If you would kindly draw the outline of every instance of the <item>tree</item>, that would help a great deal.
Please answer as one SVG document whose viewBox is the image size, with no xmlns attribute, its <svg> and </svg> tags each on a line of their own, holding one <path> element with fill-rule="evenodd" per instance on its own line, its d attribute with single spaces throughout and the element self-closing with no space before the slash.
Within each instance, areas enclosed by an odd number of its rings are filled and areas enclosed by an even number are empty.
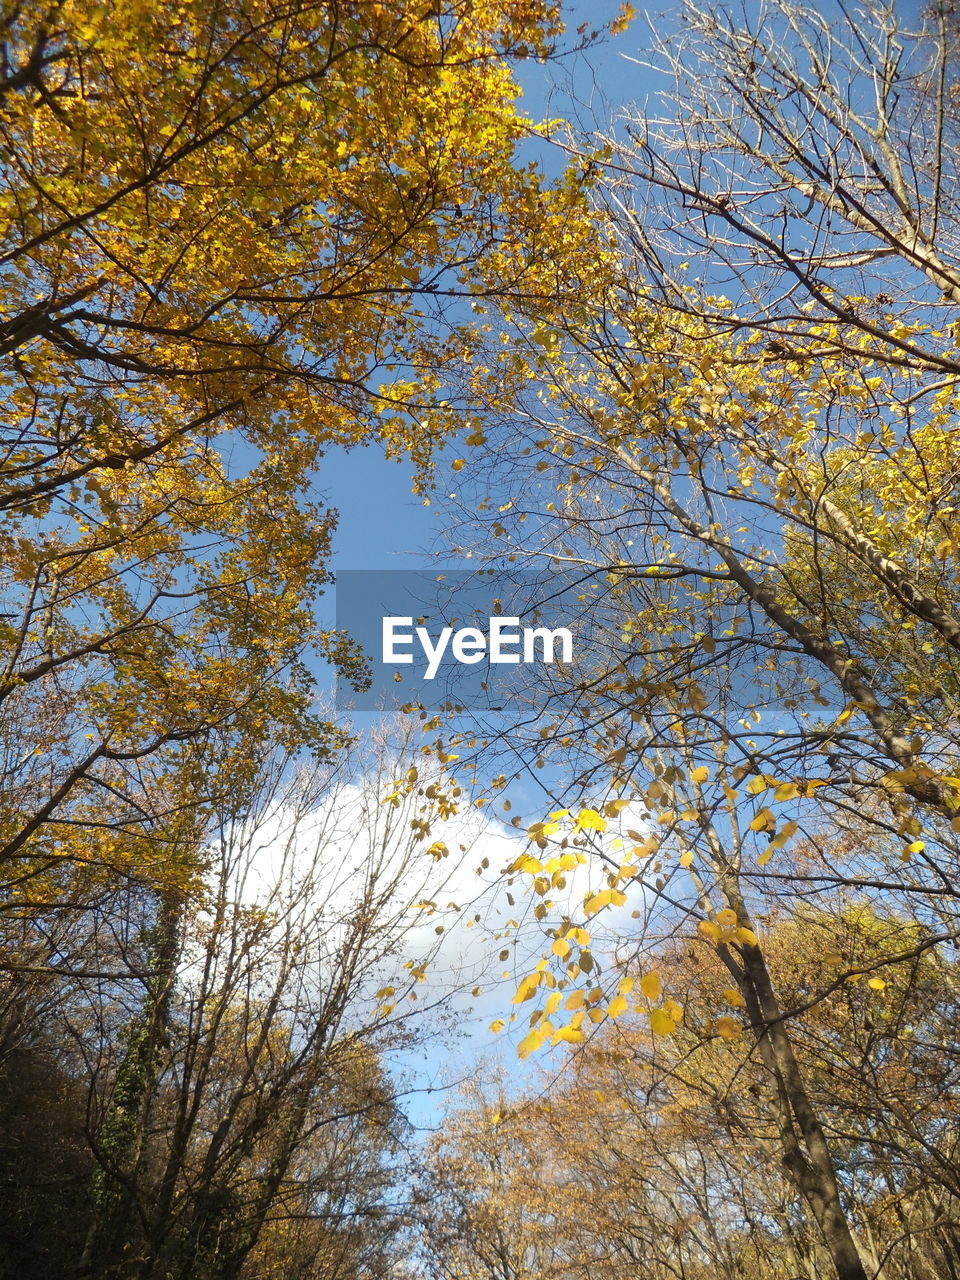
<svg viewBox="0 0 960 1280">
<path fill-rule="evenodd" d="M 318 654 L 356 679 L 356 657 L 343 637 L 317 631 L 310 606 L 329 578 L 325 562 L 336 515 L 316 500 L 315 485 L 324 448 L 372 441 L 426 469 L 432 445 L 471 402 L 467 377 L 477 336 L 465 301 L 476 291 L 536 290 L 565 214 L 581 197 L 570 183 L 550 191 L 512 156 L 527 126 L 515 109 L 510 67 L 524 56 L 546 56 L 560 27 L 548 4 L 427 6 L 250 2 L 111 5 L 27 3 L 9 10 L 0 32 L 0 112 L 3 311 L 2 581 L 4 808 L 0 833 L 8 885 L 17 889 L 44 867 L 91 856 L 133 871 L 156 798 L 199 811 L 224 777 L 236 788 L 276 725 L 286 725 L 289 743 L 328 741 L 333 731 L 310 716 L 310 661 Z M 522 270 L 498 268 L 501 250 L 536 225 L 541 237 Z"/>
<path fill-rule="evenodd" d="M 744 1003 L 758 1050 L 779 1087 L 785 1165 L 821 1228 L 838 1275 L 862 1278 L 867 1265 L 851 1230 L 832 1149 L 791 1038 L 754 920 L 775 894 L 821 892 L 831 885 L 872 887 L 921 922 L 920 950 L 957 937 L 958 805 L 956 481 L 955 202 L 955 38 L 942 5 L 915 32 L 886 4 L 832 22 L 817 10 L 785 0 L 754 15 L 683 5 L 676 38 L 660 50 L 677 79 L 676 111 L 663 122 L 629 114 L 618 132 L 573 140 L 581 162 L 602 172 L 597 218 L 604 249 L 590 290 L 575 304 L 507 308 L 512 335 L 501 362 L 511 390 L 489 430 L 479 512 L 508 560 L 579 570 L 594 606 L 582 629 L 581 662 L 521 726 L 529 754 L 578 761 L 552 789 L 565 808 L 528 828 L 535 849 L 515 865 L 541 897 L 559 882 L 569 841 L 592 846 L 610 873 L 606 890 L 584 901 L 584 915 L 619 902 L 637 878 L 657 903 L 641 909 L 647 934 L 697 925 L 716 947 Z M 561 1026 L 557 990 L 579 979 L 583 921 L 561 918 L 546 925 L 545 962 L 518 990 L 518 1000 L 544 995 L 525 1047 L 583 1035 L 584 1019 Z M 653 1029 L 676 1035 L 683 1011 L 676 999 L 651 1013 Z M 625 853 L 614 854 L 604 828 L 632 805 Z M 800 862 L 784 850 L 805 834 L 812 840 Z"/>
<path fill-rule="evenodd" d="M 150 904 L 136 885 L 103 921 L 90 953 L 100 955 L 105 970 L 85 984 L 82 973 L 59 978 L 51 1006 L 35 1010 L 0 1073 L 0 1108 L 24 1107 L 33 1124 L 12 1124 L 1 1151 L 3 1179 L 17 1184 L 18 1167 L 35 1168 L 65 1205 L 60 1233 L 42 1246 L 36 1239 L 37 1215 L 48 1196 L 13 1195 L 0 1219 L 0 1240 L 21 1275 L 63 1273 L 153 1280 L 154 1276 L 222 1280 L 271 1274 L 326 1280 L 362 1280 L 385 1275 L 392 1242 L 402 1226 L 395 1160 L 406 1130 L 385 1056 L 392 1047 L 413 1045 L 431 1007 L 442 1003 L 446 990 L 425 988 L 428 967 L 455 912 L 442 903 L 448 863 L 424 844 L 424 833 L 457 806 L 454 790 L 439 773 L 415 787 L 402 734 L 365 752 L 345 753 L 297 771 L 281 746 L 261 769 L 253 801 L 219 805 L 217 837 L 204 847 L 205 879 L 188 912 L 169 890 L 155 891 Z M 44 1135 L 36 1156 L 28 1149 L 39 1132 Z"/>
<path fill-rule="evenodd" d="M 737 1008 L 727 972 L 708 942 L 679 940 L 662 948 L 655 958 L 665 983 L 685 996 L 684 1023 L 670 1040 L 652 1035 L 646 1021 L 627 1014 L 606 1023 L 592 1040 L 572 1050 L 566 1071 L 534 1078 L 511 1090 L 500 1083 L 466 1090 L 432 1146 L 424 1189 L 424 1241 L 437 1268 L 452 1276 L 503 1275 L 498 1258 L 509 1253 L 543 1276 L 663 1277 L 817 1277 L 830 1269 L 829 1256 L 799 1206 L 791 1177 L 780 1158 L 777 1084 L 749 1037 L 731 1033 L 731 1011 Z M 937 1274 L 952 1267 L 956 1195 L 950 1187 L 955 1099 L 949 1079 L 956 1065 L 950 1050 L 957 1018 L 954 965 L 940 952 L 887 965 L 894 938 L 904 951 L 917 929 L 910 921 L 877 914 L 866 905 L 837 899 L 767 921 L 767 955 L 776 982 L 792 1008 L 803 1007 L 790 1022 L 797 1051 L 836 1150 L 857 1237 L 872 1273 L 893 1278 Z M 887 982 L 840 982 L 826 998 L 809 1001 L 822 976 L 808 941 L 814 935 L 860 966 L 883 962 Z M 499 1236 L 501 1252 L 484 1264 Z"/>
</svg>

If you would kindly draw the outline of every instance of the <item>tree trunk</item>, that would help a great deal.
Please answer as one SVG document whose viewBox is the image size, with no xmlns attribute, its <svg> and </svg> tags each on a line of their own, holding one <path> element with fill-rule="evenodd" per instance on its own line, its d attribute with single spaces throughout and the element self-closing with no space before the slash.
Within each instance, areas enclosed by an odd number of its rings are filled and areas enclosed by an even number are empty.
<svg viewBox="0 0 960 1280">
<path fill-rule="evenodd" d="M 842 1202 L 835 1165 L 820 1120 L 812 1106 L 761 949 L 749 944 L 742 947 L 742 967 L 731 954 L 727 962 L 736 977 L 758 1038 L 759 1053 L 776 1084 L 782 1163 L 788 1177 L 807 1202 L 822 1233 L 839 1280 L 869 1280 Z M 741 905 L 737 916 L 745 916 Z"/>
<path fill-rule="evenodd" d="M 150 975 L 142 1009 L 125 1031 L 126 1046 L 107 1113 L 97 1135 L 95 1152 L 99 1164 L 93 1186 L 93 1219 L 77 1269 L 79 1280 L 95 1275 L 108 1276 L 125 1273 L 142 1241 L 138 1239 L 138 1201 L 149 1203 L 149 1189 L 140 1185 L 147 1124 L 156 1093 L 162 1051 L 169 1021 L 170 996 L 178 958 L 181 909 L 179 895 L 168 894 L 161 900 L 157 920 L 151 932 L 148 960 Z"/>
</svg>

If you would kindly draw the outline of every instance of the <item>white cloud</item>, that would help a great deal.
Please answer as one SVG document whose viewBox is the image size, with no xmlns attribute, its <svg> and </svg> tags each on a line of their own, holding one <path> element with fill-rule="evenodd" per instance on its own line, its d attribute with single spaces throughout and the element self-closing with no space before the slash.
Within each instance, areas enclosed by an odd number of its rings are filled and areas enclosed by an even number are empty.
<svg viewBox="0 0 960 1280">
<path fill-rule="evenodd" d="M 393 1055 L 394 1061 L 420 1088 L 459 1078 L 479 1051 L 512 1056 L 512 1030 L 498 1038 L 488 1028 L 494 1019 L 509 1019 L 515 986 L 551 946 L 546 930 L 565 913 L 580 923 L 585 894 L 604 886 L 608 866 L 599 855 L 568 872 L 565 887 L 547 894 L 552 906 L 542 923 L 534 918 L 534 908 L 544 899 L 532 893 L 528 875 L 507 876 L 506 869 L 527 850 L 544 861 L 551 853 L 530 847 L 524 833 L 503 822 L 489 807 L 480 809 L 460 797 L 457 812 L 432 819 L 428 835 L 416 842 L 410 836 L 422 797 L 403 795 L 398 806 L 383 802 L 391 787 L 384 772 L 338 783 L 306 808 L 297 794 L 283 794 L 252 821 L 233 827 L 214 854 L 210 878 L 211 911 L 218 900 L 246 918 L 262 921 L 257 947 L 258 980 L 269 986 L 288 959 L 292 938 L 299 941 L 309 958 L 307 982 L 319 989 L 340 960 L 359 921 L 372 912 L 377 919 L 357 970 L 351 1008 L 358 1023 L 369 1021 L 377 1004 L 395 1003 L 391 1019 L 433 1008 L 447 1037 Z M 614 940 L 626 929 L 643 888 L 637 884 L 626 905 L 589 921 L 595 958 L 608 961 Z M 595 840 L 595 852 L 621 863 L 626 830 L 645 827 L 639 809 L 627 808 Z M 200 979 L 200 943 L 211 914 L 205 913 L 181 974 L 188 985 Z M 522 1009 L 513 1029 L 523 1035 L 527 1010 Z M 440 841 L 448 855 L 435 858 L 427 850 Z M 393 986 L 397 996 L 377 1000 L 376 991 Z M 413 976 L 425 964 L 423 981 Z"/>
</svg>

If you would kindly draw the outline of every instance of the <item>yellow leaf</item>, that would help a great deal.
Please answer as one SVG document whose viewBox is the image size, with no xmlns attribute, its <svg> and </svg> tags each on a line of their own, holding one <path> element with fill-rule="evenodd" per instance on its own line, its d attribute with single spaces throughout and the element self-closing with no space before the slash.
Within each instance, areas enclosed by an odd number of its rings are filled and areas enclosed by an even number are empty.
<svg viewBox="0 0 960 1280">
<path fill-rule="evenodd" d="M 775 820 L 773 815 L 769 808 L 763 808 L 754 818 L 749 825 L 751 831 L 759 832 L 775 826 Z"/>
<path fill-rule="evenodd" d="M 554 1045 L 565 1042 L 568 1043 L 578 1043 L 584 1040 L 583 1032 L 572 1026 L 568 1025 L 559 1029 L 553 1036 L 552 1041 Z"/>
<path fill-rule="evenodd" d="M 543 1043 L 547 1034 L 542 1027 L 538 1027 L 528 1033 L 520 1042 L 517 1049 L 518 1056 L 523 1059 L 527 1057 L 530 1053 L 535 1052 Z"/>
<path fill-rule="evenodd" d="M 680 854 L 679 865 L 684 868 L 690 867 L 694 860 L 694 855 L 692 851 L 688 850 Z"/>
<path fill-rule="evenodd" d="M 868 979 L 867 986 L 873 990 L 880 991 L 884 990 L 887 984 L 884 980 L 877 977 Z"/>
<path fill-rule="evenodd" d="M 600 832 L 607 830 L 607 824 L 605 820 L 596 810 L 586 808 L 581 810 L 576 820 L 575 826 L 580 829 L 585 830 L 594 830 Z"/>
<path fill-rule="evenodd" d="M 611 1002 L 606 1012 L 610 1018 L 615 1018 L 627 1010 L 628 1006 L 627 1000 L 623 996 L 617 995 Z"/>
<path fill-rule="evenodd" d="M 715 1026 L 716 1032 L 723 1038 L 729 1040 L 738 1038 L 741 1034 L 742 1028 L 736 1020 L 727 1016 L 723 1016 L 716 1021 Z"/>
<path fill-rule="evenodd" d="M 674 1020 L 662 1009 L 657 1008 L 650 1012 L 649 1017 L 651 1030 L 657 1035 L 666 1036 L 674 1034 L 676 1027 Z"/>
<path fill-rule="evenodd" d="M 659 1000 L 662 993 L 662 984 L 658 975 L 654 971 L 644 975 L 640 980 L 640 988 L 643 995 L 651 1001 L 655 1001 Z"/>
<path fill-rule="evenodd" d="M 790 800 L 798 797 L 800 793 L 798 785 L 793 782 L 786 782 L 778 785 L 774 790 L 774 799 L 779 802 Z"/>
<path fill-rule="evenodd" d="M 606 906 L 610 904 L 612 895 L 612 891 L 607 889 L 588 896 L 584 904 L 584 912 L 588 918 L 595 914 Z"/>
<path fill-rule="evenodd" d="M 703 711 L 707 705 L 706 698 L 702 691 L 696 683 L 692 682 L 688 688 L 688 702 L 691 708 L 697 712 Z"/>
<path fill-rule="evenodd" d="M 626 799 L 616 799 L 607 803 L 604 807 L 604 814 L 608 817 L 613 818 L 629 806 L 630 801 Z"/>
<path fill-rule="evenodd" d="M 735 988 L 727 988 L 723 990 L 723 995 L 727 1003 L 733 1007 L 738 1008 L 745 1008 L 745 1001 L 739 990 Z"/>
<path fill-rule="evenodd" d="M 783 848 L 794 834 L 798 828 L 798 824 L 794 821 L 788 821 L 774 836 L 770 843 L 770 851 Z"/>
<path fill-rule="evenodd" d="M 531 998 L 535 993 L 542 979 L 542 973 L 536 972 L 525 976 L 521 982 L 513 999 L 512 1003 L 517 1004 L 522 1003 Z"/>
<path fill-rule="evenodd" d="M 691 781 L 698 784 L 705 782 L 709 775 L 709 769 L 705 766 L 700 766 L 691 770 L 690 775 Z"/>
</svg>

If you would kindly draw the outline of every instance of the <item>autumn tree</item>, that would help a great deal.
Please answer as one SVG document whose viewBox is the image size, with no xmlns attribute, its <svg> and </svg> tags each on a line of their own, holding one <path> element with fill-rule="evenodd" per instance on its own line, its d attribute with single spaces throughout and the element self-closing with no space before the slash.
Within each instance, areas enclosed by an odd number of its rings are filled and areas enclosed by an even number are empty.
<svg viewBox="0 0 960 1280">
<path fill-rule="evenodd" d="M 947 6 L 934 6 L 915 22 L 887 4 L 832 15 L 786 0 L 740 13 L 685 3 L 657 52 L 676 89 L 661 120 L 630 110 L 611 128 L 564 143 L 601 176 L 596 213 L 601 268 L 576 304 L 508 308 L 501 368 L 510 392 L 458 478 L 479 513 L 492 563 L 574 569 L 593 608 L 582 617 L 578 662 L 512 730 L 510 752 L 553 762 L 545 811 L 529 828 L 531 852 L 514 866 L 545 904 L 545 961 L 518 989 L 520 1004 L 536 996 L 531 1045 L 583 1036 L 590 1023 L 568 1021 L 560 991 L 579 980 L 586 920 L 549 914 L 571 841 L 591 848 L 610 874 L 606 889 L 584 901 L 584 916 L 624 902 L 638 879 L 639 950 L 660 931 L 696 930 L 718 949 L 780 1096 L 783 1163 L 821 1230 L 838 1275 L 863 1278 L 871 1264 L 854 1236 L 833 1148 L 792 1039 L 756 920 L 786 889 L 809 896 L 841 884 L 874 889 L 920 922 L 919 950 L 956 938 L 960 794 L 957 723 L 956 400 L 956 38 Z M 665 1035 L 679 1035 L 683 1004 L 667 991 L 650 1024 Z M 790 846 L 805 836 L 811 842 L 799 859 Z"/>
<path fill-rule="evenodd" d="M 324 448 L 372 441 L 426 469 L 432 445 L 476 397 L 468 377 L 477 336 L 467 301 L 475 292 L 536 291 L 579 195 L 574 182 L 551 189 L 512 156 L 528 125 L 517 112 L 511 68 L 520 58 L 547 56 L 561 26 L 549 5 L 405 5 L 268 3 L 103 6 L 39 2 L 10 8 L 0 30 L 0 116 L 3 294 L 2 619 L 4 883 L 30 900 L 38 873 L 67 859 L 136 869 L 149 804 L 200 809 L 220 776 L 239 786 L 260 742 L 284 724 L 290 743 L 324 741 L 331 732 L 309 712 L 310 666 L 320 656 L 355 677 L 354 655 L 342 637 L 317 631 L 311 605 L 328 580 L 327 555 L 336 517 L 317 496 L 317 475 Z M 501 250 L 524 241 L 524 266 Z"/>
<path fill-rule="evenodd" d="M 658 972 L 685 1003 L 684 1023 L 670 1039 L 653 1035 L 646 1019 L 627 1014 L 607 1022 L 594 1038 L 570 1051 L 567 1069 L 558 1076 L 555 1066 L 518 1086 L 496 1080 L 466 1089 L 431 1148 L 424 1185 L 423 1237 L 434 1266 L 453 1277 L 499 1276 L 498 1256 L 534 1259 L 537 1275 L 625 1280 L 636 1275 L 740 1278 L 822 1276 L 831 1265 L 821 1237 L 804 1213 L 780 1156 L 777 1086 L 750 1037 L 731 1029 L 738 994 L 709 942 L 678 939 L 657 952 Z M 890 950 L 909 951 L 917 926 L 903 918 L 879 915 L 866 903 L 836 898 L 792 916 L 777 914 L 766 920 L 766 952 L 775 980 L 792 1009 L 797 1051 L 836 1150 L 858 1240 L 872 1274 L 895 1278 L 952 1273 L 956 1217 L 952 1173 L 956 1008 L 954 964 L 945 952 L 929 952 L 890 966 Z M 823 974 L 810 938 L 836 949 L 835 973 L 842 964 L 858 964 L 864 973 L 812 1001 Z"/>
<path fill-rule="evenodd" d="M 453 862 L 424 838 L 457 808 L 457 788 L 438 774 L 413 787 L 411 757 L 396 734 L 386 743 L 296 770 L 281 745 L 261 767 L 253 800 L 217 805 L 217 831 L 204 850 L 205 874 L 188 913 L 164 888 L 146 905 L 137 885 L 104 916 L 85 971 L 54 979 L 48 964 L 39 993 L 22 992 L 18 1036 L 0 1063 L 0 1109 L 24 1116 L 10 1125 L 0 1146 L 0 1176 L 10 1192 L 0 1216 L 0 1261 L 18 1275 L 69 1274 L 123 1278 L 293 1276 L 306 1280 L 356 1280 L 385 1274 L 392 1243 L 400 1228 L 397 1157 L 407 1132 L 385 1054 L 414 1044 L 448 987 L 426 985 L 429 966 L 457 912 L 445 887 Z M 57 1234 L 44 1238 L 41 1212 L 57 1194 L 65 1207 Z M 20 969 L 9 976 L 23 988 L 27 975 Z"/>
</svg>

